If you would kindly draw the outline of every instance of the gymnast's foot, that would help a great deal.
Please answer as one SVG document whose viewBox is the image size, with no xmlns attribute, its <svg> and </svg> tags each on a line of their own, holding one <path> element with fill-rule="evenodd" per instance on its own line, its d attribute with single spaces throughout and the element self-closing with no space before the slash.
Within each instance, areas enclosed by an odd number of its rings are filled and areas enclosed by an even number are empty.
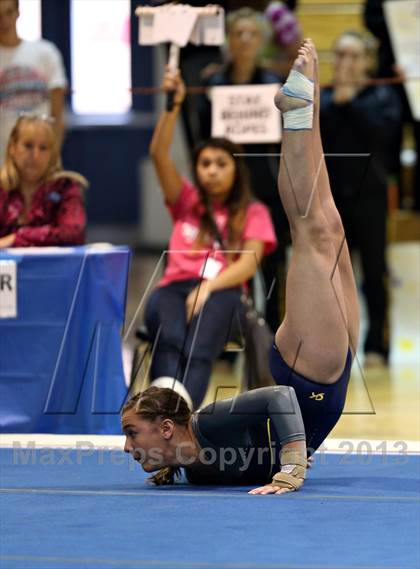
<svg viewBox="0 0 420 569">
<path fill-rule="evenodd" d="M 275 97 L 274 101 L 276 106 L 282 113 L 286 113 L 290 111 L 307 107 L 313 102 L 313 83 L 315 79 L 315 72 L 317 64 L 317 56 L 315 47 L 311 39 L 306 39 L 301 47 L 299 48 L 298 55 L 293 65 L 287 81 L 279 90 Z M 306 86 L 301 84 L 296 85 L 296 77 L 304 76 L 308 81 Z M 309 88 L 309 83 L 312 83 L 312 95 Z M 297 95 L 292 97 L 292 93 Z"/>
<path fill-rule="evenodd" d="M 312 54 L 313 64 L 313 70 L 314 92 L 314 99 L 313 103 L 314 107 L 314 115 L 319 122 L 320 93 L 319 65 L 319 60 L 315 45 L 311 39 L 307 40 L 307 46 L 310 50 Z"/>
</svg>

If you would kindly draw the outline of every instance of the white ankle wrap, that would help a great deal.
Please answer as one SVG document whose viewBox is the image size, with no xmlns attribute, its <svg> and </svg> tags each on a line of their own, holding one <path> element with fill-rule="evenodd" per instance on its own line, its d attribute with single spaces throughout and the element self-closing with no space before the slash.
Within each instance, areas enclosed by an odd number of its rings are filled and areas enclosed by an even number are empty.
<svg viewBox="0 0 420 569">
<path fill-rule="evenodd" d="M 304 75 L 296 70 L 292 69 L 282 90 L 284 95 L 303 100 L 308 102 L 307 106 L 301 108 L 293 109 L 282 114 L 283 118 L 283 126 L 284 130 L 311 130 L 313 125 L 313 109 L 314 83 Z"/>
<path fill-rule="evenodd" d="M 314 83 L 308 78 L 297 70 L 293 69 L 290 72 L 286 82 L 283 87 L 283 93 L 288 96 L 305 100 L 309 102 L 313 102 L 314 92 Z"/>
</svg>

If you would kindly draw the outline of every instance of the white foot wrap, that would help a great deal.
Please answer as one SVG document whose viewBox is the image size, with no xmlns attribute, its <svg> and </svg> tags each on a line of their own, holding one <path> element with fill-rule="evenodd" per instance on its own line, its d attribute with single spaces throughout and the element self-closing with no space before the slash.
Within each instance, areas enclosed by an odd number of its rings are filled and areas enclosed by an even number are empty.
<svg viewBox="0 0 420 569">
<path fill-rule="evenodd" d="M 311 103 L 305 107 L 291 110 L 283 113 L 283 130 L 299 131 L 300 130 L 312 130 L 313 122 L 313 104 Z"/>
<path fill-rule="evenodd" d="M 286 82 L 283 87 L 283 93 L 288 96 L 304 100 L 309 102 L 313 102 L 314 92 L 314 82 L 304 75 L 298 71 L 293 68 L 290 72 Z"/>
<path fill-rule="evenodd" d="M 311 130 L 313 125 L 313 109 L 314 83 L 304 75 L 296 70 L 292 69 L 282 90 L 284 95 L 309 102 L 307 106 L 291 110 L 283 113 L 283 126 L 284 130 Z"/>
<path fill-rule="evenodd" d="M 194 409 L 193 408 L 193 403 L 191 398 L 188 392 L 182 383 L 176 379 L 168 376 L 163 377 L 163 376 L 152 381 L 151 386 L 161 388 L 168 388 L 173 390 L 185 400 L 190 410 Z"/>
</svg>

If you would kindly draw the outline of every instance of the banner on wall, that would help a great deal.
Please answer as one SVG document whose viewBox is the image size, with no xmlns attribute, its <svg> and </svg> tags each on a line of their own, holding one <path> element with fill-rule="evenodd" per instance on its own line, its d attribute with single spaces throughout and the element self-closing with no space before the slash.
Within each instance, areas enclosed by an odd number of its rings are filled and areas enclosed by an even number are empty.
<svg viewBox="0 0 420 569">
<path fill-rule="evenodd" d="M 278 83 L 266 85 L 224 86 L 212 88 L 210 94 L 212 106 L 212 137 L 226 137 L 237 143 L 243 144 L 250 143 L 278 143 L 281 139 L 281 123 L 280 114 L 273 102 L 274 97 L 279 87 Z"/>
</svg>

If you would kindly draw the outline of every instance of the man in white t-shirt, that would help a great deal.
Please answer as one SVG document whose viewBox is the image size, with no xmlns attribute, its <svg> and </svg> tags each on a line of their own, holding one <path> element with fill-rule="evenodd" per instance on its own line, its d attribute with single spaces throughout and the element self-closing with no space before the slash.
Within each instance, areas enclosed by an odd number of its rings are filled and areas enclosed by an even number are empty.
<svg viewBox="0 0 420 569">
<path fill-rule="evenodd" d="M 4 160 L 9 135 L 19 115 L 25 112 L 54 117 L 57 135 L 61 144 L 63 138 L 64 128 L 64 95 L 67 82 L 61 54 L 54 44 L 43 39 L 36 41 L 27 41 L 20 38 L 17 33 L 16 23 L 19 16 L 19 0 L 0 0 L 0 165 Z"/>
</svg>

